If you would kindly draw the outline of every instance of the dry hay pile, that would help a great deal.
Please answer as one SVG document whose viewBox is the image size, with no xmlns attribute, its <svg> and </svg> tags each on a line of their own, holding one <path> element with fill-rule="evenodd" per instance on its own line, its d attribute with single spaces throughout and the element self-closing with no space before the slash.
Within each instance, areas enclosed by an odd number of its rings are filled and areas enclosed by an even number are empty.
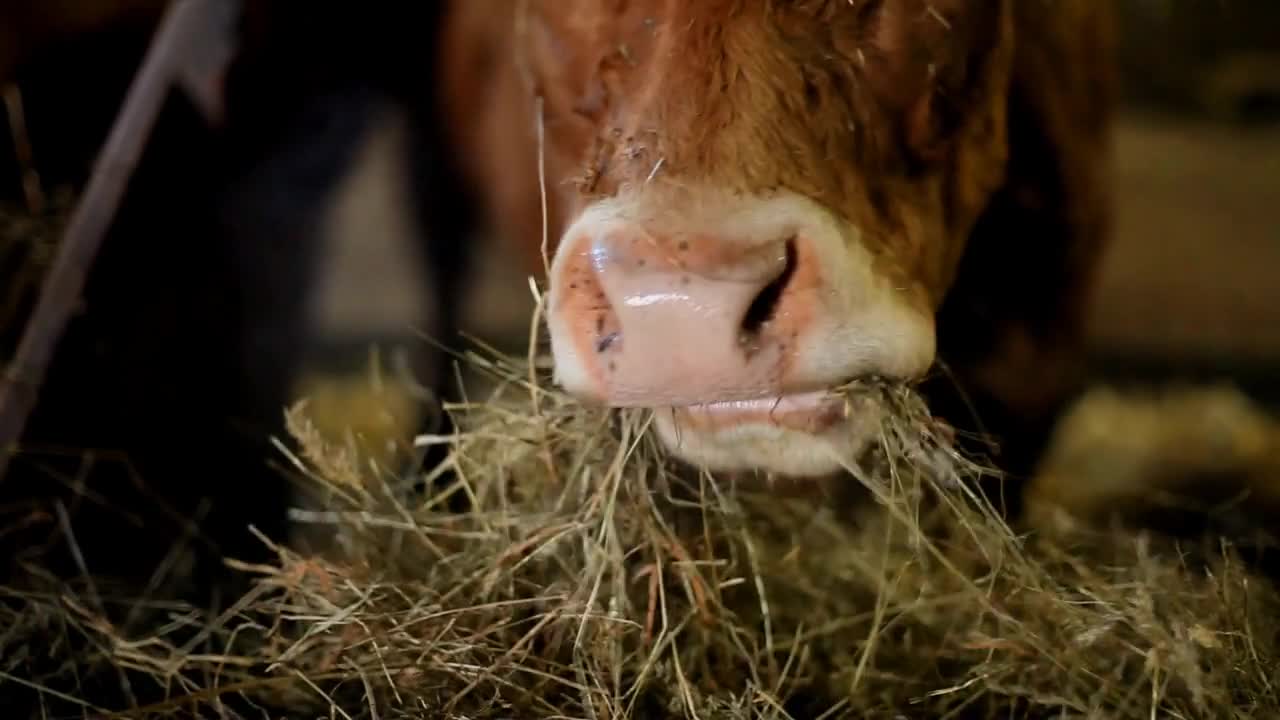
<svg viewBox="0 0 1280 720">
<path fill-rule="evenodd" d="M 438 467 L 418 488 L 344 447 L 326 445 L 300 406 L 289 415 L 303 450 L 290 456 L 314 510 L 296 511 L 296 521 L 325 531 L 324 551 L 278 547 L 276 563 L 239 568 L 257 579 L 251 592 L 212 615 L 185 605 L 135 599 L 152 593 L 99 580 L 64 583 L 33 573 L 27 586 L 4 591 L 0 617 L 0 691 L 26 690 L 48 716 L 191 717 L 473 718 L 1094 717 L 1265 717 L 1280 712 L 1280 596 L 1270 581 L 1252 572 L 1230 545 L 1215 541 L 1186 548 L 1155 536 L 1118 530 L 1015 534 L 967 486 L 979 470 L 947 449 L 914 394 L 897 388 L 862 387 L 859 393 L 894 410 L 874 457 L 841 484 L 817 488 L 779 487 L 760 481 L 678 475 L 643 431 L 644 416 L 585 412 L 509 361 L 471 355 L 471 361 L 500 380 L 491 398 L 451 408 L 462 428 L 455 436 L 421 439 L 452 444 L 451 476 Z M 97 699 L 109 689 L 118 697 L 110 708 Z M 1265 424 L 1273 450 L 1280 433 Z"/>
</svg>

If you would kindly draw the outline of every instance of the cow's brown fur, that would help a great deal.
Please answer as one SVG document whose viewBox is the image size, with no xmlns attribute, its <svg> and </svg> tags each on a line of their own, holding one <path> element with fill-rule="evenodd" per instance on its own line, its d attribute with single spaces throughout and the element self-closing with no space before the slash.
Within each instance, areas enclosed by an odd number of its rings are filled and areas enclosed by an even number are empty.
<svg viewBox="0 0 1280 720">
<path fill-rule="evenodd" d="M 1111 18 L 1107 0 L 1043 2 L 942 0 L 495 0 L 455 3 L 442 46 L 449 62 L 442 95 L 474 186 L 483 188 L 500 233 L 515 240 L 535 262 L 543 230 L 539 175 L 549 190 L 549 240 L 553 248 L 564 222 L 589 201 L 641 183 L 660 188 L 699 185 L 758 193 L 781 187 L 816 199 L 856 225 L 883 269 L 939 317 L 939 354 L 968 393 L 988 401 L 1013 434 L 1049 416 L 1072 386 L 1087 289 L 1108 232 L 1109 204 L 1105 166 L 1112 97 Z"/>
</svg>

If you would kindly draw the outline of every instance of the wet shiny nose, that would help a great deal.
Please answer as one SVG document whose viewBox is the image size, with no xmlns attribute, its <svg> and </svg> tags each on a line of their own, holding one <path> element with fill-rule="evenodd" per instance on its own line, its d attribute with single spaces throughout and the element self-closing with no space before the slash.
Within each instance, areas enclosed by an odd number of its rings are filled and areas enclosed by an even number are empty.
<svg viewBox="0 0 1280 720">
<path fill-rule="evenodd" d="M 577 396 L 614 406 L 675 406 L 766 396 L 781 391 L 789 345 L 800 335 L 815 299 L 795 283 L 805 256 L 798 248 L 799 238 L 787 236 L 748 245 L 734 238 L 707 235 L 661 236 L 634 225 L 616 224 L 599 228 L 584 228 L 563 250 L 569 254 L 552 275 L 551 316 L 558 373 L 562 386 Z"/>
</svg>

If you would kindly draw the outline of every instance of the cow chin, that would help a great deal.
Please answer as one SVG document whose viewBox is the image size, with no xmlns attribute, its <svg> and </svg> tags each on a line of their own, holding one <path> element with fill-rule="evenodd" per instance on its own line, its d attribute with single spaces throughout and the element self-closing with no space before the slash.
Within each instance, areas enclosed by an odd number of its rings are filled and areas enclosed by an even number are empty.
<svg viewBox="0 0 1280 720">
<path fill-rule="evenodd" d="M 793 408 L 781 417 L 776 412 L 746 413 L 736 409 L 701 406 L 655 410 L 653 426 L 662 443 L 671 454 L 687 464 L 714 472 L 758 472 L 795 478 L 824 477 L 843 472 L 857 464 L 878 436 L 885 409 L 872 397 L 832 398 L 825 409 L 812 400 L 803 404 L 811 406 L 803 413 Z M 770 407 L 784 406 L 788 398 L 766 401 Z"/>
</svg>

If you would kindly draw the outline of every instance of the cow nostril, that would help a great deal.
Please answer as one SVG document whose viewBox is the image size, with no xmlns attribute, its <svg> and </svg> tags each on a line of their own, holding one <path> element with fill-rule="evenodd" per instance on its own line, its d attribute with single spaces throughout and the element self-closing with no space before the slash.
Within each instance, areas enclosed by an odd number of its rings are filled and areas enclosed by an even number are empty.
<svg viewBox="0 0 1280 720">
<path fill-rule="evenodd" d="M 740 327 L 740 340 L 744 346 L 750 346 L 767 323 L 774 318 L 783 295 L 795 272 L 796 260 L 795 239 L 791 238 L 786 241 L 786 263 L 782 273 L 759 293 L 747 310 Z"/>
<path fill-rule="evenodd" d="M 620 333 L 615 331 L 601 336 L 596 343 L 596 349 L 597 353 L 605 353 L 619 339 Z"/>
</svg>

